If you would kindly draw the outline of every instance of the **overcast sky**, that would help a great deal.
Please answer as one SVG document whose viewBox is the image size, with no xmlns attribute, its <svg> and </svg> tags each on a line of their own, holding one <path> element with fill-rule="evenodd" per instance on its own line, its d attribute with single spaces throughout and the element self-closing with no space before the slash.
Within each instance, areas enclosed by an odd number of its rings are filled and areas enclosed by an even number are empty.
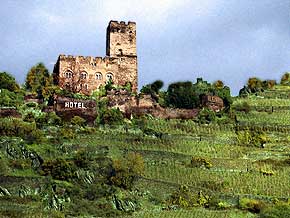
<svg viewBox="0 0 290 218">
<path fill-rule="evenodd" d="M 137 25 L 137 43 L 139 86 L 161 79 L 167 84 L 171 82 L 188 80 L 195 81 L 197 77 L 202 77 L 211 82 L 220 79 L 230 86 L 234 95 L 244 85 L 248 77 L 255 76 L 265 79 L 279 79 L 283 73 L 290 70 L 290 0 L 284 0 L 123 0 L 19 0 L 0 0 L 0 71 L 7 71 L 13 74 L 19 82 L 23 83 L 28 70 L 38 62 L 43 62 L 51 72 L 59 54 L 91 56 L 105 56 L 106 28 L 110 20 L 136 21 Z"/>
</svg>

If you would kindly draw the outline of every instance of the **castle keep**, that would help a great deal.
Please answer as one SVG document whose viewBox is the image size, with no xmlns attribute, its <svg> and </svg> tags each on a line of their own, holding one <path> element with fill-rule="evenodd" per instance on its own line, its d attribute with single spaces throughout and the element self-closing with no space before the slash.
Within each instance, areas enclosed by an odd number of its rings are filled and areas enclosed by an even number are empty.
<svg viewBox="0 0 290 218">
<path fill-rule="evenodd" d="M 136 36 L 136 22 L 130 22 L 126 23 L 124 22 L 110 21 L 110 22 L 107 28 L 106 41 L 106 57 L 94 57 L 90 56 L 86 57 L 81 56 L 61 55 L 58 58 L 53 71 L 54 83 L 64 89 L 77 93 L 90 94 L 101 86 L 103 86 L 110 80 L 117 85 L 124 85 L 127 83 L 131 83 L 133 92 L 136 92 L 138 87 L 137 70 Z"/>
</svg>

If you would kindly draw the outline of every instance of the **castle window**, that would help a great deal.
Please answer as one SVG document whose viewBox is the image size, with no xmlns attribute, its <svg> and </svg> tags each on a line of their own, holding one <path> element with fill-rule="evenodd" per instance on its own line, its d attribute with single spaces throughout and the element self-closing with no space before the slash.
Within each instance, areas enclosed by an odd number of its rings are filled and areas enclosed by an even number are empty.
<svg viewBox="0 0 290 218">
<path fill-rule="evenodd" d="M 70 84 L 68 83 L 65 84 L 65 89 L 70 90 Z"/>
<path fill-rule="evenodd" d="M 97 74 L 96 72 L 96 80 L 102 80 L 102 74 L 98 72 Z"/>
<path fill-rule="evenodd" d="M 87 79 L 87 73 L 86 72 L 82 72 L 80 75 L 80 79 Z"/>
<path fill-rule="evenodd" d="M 88 90 L 88 84 L 80 84 L 80 89 L 83 90 Z"/>
<path fill-rule="evenodd" d="M 112 82 L 113 78 L 113 74 L 111 73 L 107 73 L 106 76 L 106 80 L 109 81 L 111 80 Z"/>
<path fill-rule="evenodd" d="M 68 71 L 66 72 L 65 73 L 65 78 L 72 78 L 72 72 Z"/>
</svg>

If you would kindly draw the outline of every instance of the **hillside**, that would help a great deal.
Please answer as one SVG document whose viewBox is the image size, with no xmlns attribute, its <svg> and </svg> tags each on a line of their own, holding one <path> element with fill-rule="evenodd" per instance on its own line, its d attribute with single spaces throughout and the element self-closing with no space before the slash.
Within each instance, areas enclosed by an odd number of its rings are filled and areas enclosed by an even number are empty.
<svg viewBox="0 0 290 218">
<path fill-rule="evenodd" d="M 281 213 L 277 217 L 289 217 L 290 181 L 290 89 L 286 86 L 275 86 L 274 88 L 257 95 L 251 95 L 245 98 L 236 97 L 232 106 L 236 121 L 222 117 L 208 124 L 202 124 L 194 120 L 165 120 L 146 116 L 129 120 L 119 125 L 104 125 L 96 127 L 89 127 L 83 124 L 82 120 L 76 120 L 68 125 L 61 124 L 57 117 L 43 117 L 42 121 L 31 122 L 27 116 L 25 123 L 16 118 L 1 118 L 1 128 L 2 134 L 0 144 L 0 216 L 5 217 L 141 217 L 210 217 L 276 217 L 272 214 Z M 30 112 L 41 113 L 38 105 L 28 104 L 21 107 L 23 114 Z"/>
</svg>

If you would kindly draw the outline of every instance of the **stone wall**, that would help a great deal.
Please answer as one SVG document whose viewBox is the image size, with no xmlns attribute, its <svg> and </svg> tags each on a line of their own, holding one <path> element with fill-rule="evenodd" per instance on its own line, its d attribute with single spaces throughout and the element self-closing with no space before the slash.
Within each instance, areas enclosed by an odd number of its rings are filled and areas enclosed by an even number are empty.
<svg viewBox="0 0 290 218">
<path fill-rule="evenodd" d="M 102 85 L 104 86 L 111 78 L 115 85 L 124 85 L 129 81 L 132 85 L 132 90 L 137 93 L 138 85 L 137 66 L 136 43 L 136 25 L 133 21 L 128 23 L 122 22 L 111 21 L 107 29 L 107 57 L 94 57 L 90 56 L 86 57 L 80 56 L 60 55 L 54 67 L 53 73 L 54 79 L 54 83 L 64 89 L 66 89 L 76 93 L 82 93 L 88 95 L 98 88 Z"/>
<path fill-rule="evenodd" d="M 130 22 L 126 23 L 122 21 L 120 22 L 114 21 L 110 21 L 110 22 L 107 28 L 107 42 L 106 40 L 107 45 L 106 54 L 111 57 L 118 56 L 136 56 L 136 23 L 134 22 Z"/>
<path fill-rule="evenodd" d="M 221 97 L 209 95 L 205 95 L 203 96 L 202 97 L 202 102 L 201 100 L 202 105 L 216 112 L 220 111 L 224 108 L 224 104 L 223 99 L 219 98 Z"/>
<path fill-rule="evenodd" d="M 107 81 L 111 78 L 114 84 L 120 85 L 124 85 L 128 82 L 131 82 L 133 91 L 137 92 L 137 57 L 104 57 L 106 58 L 96 57 L 70 56 L 60 55 L 54 70 L 54 82 L 62 88 L 67 89 L 73 92 L 78 93 L 78 92 L 89 95 L 101 85 L 105 85 Z"/>
</svg>

